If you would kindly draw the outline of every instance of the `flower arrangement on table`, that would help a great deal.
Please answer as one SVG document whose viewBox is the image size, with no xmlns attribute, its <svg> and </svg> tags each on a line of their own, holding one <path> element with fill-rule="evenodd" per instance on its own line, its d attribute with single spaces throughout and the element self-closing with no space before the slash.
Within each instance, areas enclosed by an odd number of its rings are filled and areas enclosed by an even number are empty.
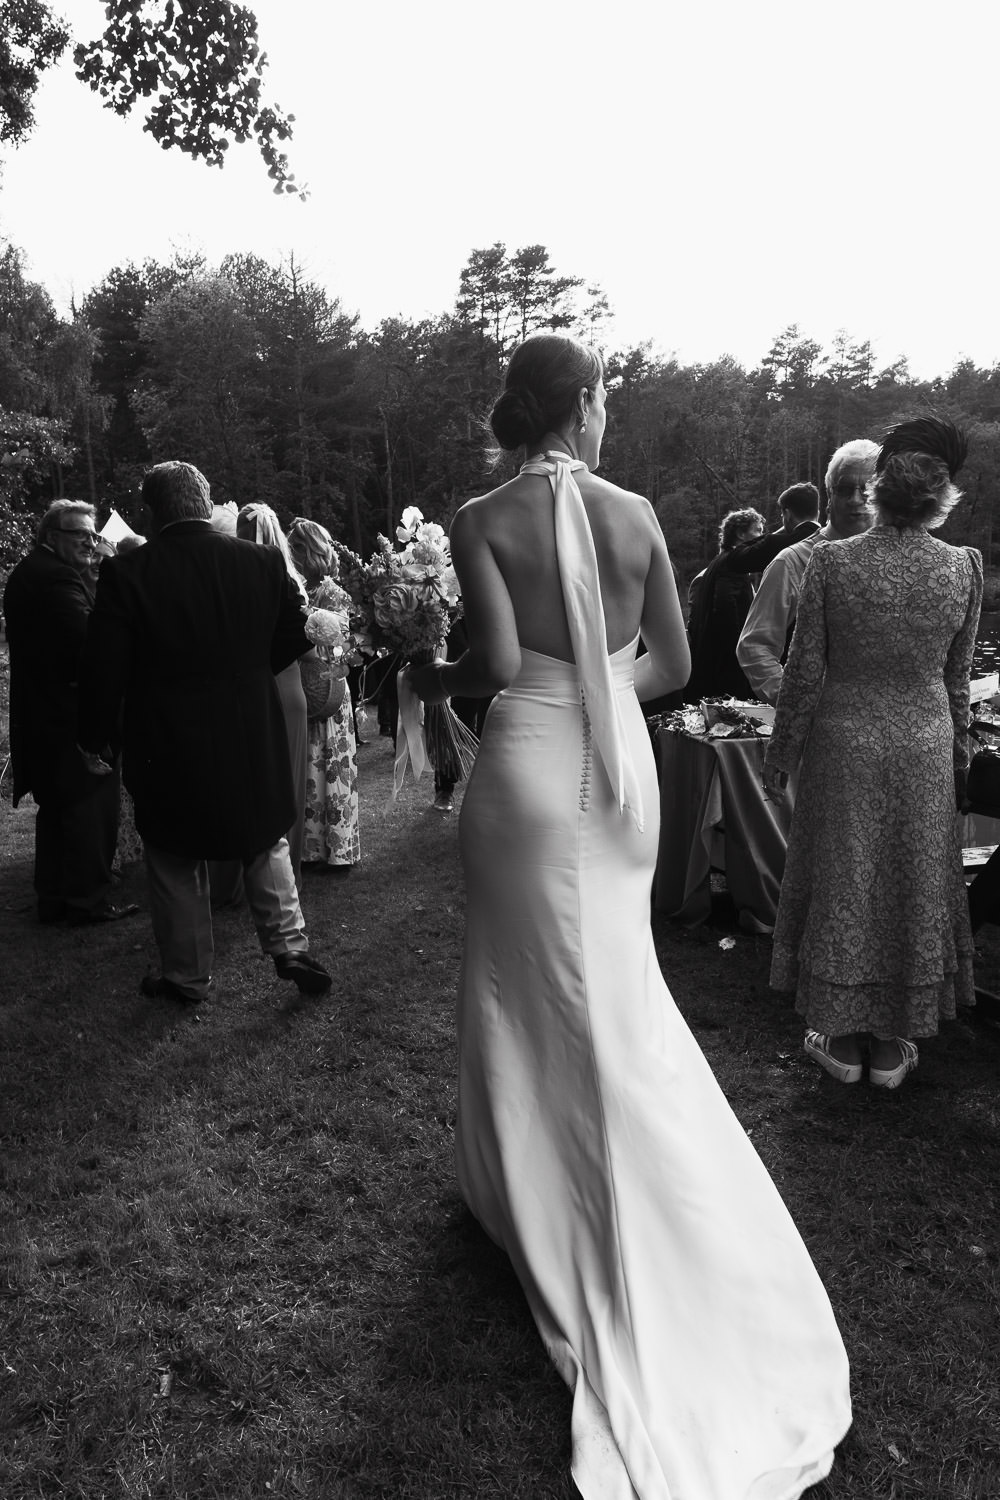
<svg viewBox="0 0 1000 1500">
<path fill-rule="evenodd" d="M 351 641 L 355 649 L 369 656 L 390 652 L 399 654 L 407 663 L 424 664 L 443 656 L 448 631 L 462 612 L 459 585 L 452 562 L 447 534 L 439 524 L 425 521 L 419 509 L 408 506 L 396 531 L 397 546 L 380 534 L 374 553 L 367 563 L 346 548 L 338 546 L 342 581 L 351 601 Z M 469 776 L 479 742 L 457 717 L 448 703 L 422 706 L 401 679 L 400 719 L 404 734 L 394 779 L 394 797 L 400 788 L 407 758 L 412 758 L 415 777 L 421 776 L 425 755 L 439 775 L 456 781 Z"/>
<path fill-rule="evenodd" d="M 770 711 L 737 699 L 716 697 L 702 700 L 700 706 L 690 705 L 646 718 L 652 736 L 661 728 L 671 732 L 699 736 L 704 735 L 711 739 L 728 738 L 767 738 L 773 730 L 764 716 Z"/>
</svg>

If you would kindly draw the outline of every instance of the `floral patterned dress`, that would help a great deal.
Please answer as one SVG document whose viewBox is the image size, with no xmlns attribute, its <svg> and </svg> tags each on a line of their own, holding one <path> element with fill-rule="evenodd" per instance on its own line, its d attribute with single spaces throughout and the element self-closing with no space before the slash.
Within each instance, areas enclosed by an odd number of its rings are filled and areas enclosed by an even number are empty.
<svg viewBox="0 0 1000 1500">
<path fill-rule="evenodd" d="M 954 1017 L 956 1003 L 974 1003 L 971 939 L 956 806 L 954 770 L 968 765 L 969 677 L 982 594 L 982 560 L 977 551 L 949 546 L 920 529 L 878 526 L 854 539 L 817 545 L 806 573 L 767 758 L 768 769 L 801 770 L 775 930 L 771 982 L 776 989 L 796 991 L 796 1008 L 814 1029 L 836 1036 L 864 1031 L 915 1038 L 936 1034 L 940 1017 Z"/>
<path fill-rule="evenodd" d="M 310 719 L 308 723 L 308 758 L 306 786 L 303 863 L 348 867 L 360 861 L 357 749 L 350 693 L 346 691 L 341 705 L 328 719 Z M 322 585 L 310 591 L 310 604 L 323 603 Z"/>
</svg>

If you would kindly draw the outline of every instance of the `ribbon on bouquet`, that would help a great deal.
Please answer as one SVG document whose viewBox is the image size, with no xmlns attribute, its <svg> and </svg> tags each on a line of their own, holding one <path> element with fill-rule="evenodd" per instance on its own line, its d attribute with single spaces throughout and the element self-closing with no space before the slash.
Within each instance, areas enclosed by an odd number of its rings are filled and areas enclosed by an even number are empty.
<svg viewBox="0 0 1000 1500">
<path fill-rule="evenodd" d="M 405 667 L 397 675 L 397 691 L 399 714 L 396 756 L 394 764 L 392 793 L 387 806 L 394 804 L 402 788 L 408 763 L 412 763 L 414 779 L 419 780 L 428 763 L 423 730 L 424 711 L 422 702 L 410 686 Z"/>
</svg>

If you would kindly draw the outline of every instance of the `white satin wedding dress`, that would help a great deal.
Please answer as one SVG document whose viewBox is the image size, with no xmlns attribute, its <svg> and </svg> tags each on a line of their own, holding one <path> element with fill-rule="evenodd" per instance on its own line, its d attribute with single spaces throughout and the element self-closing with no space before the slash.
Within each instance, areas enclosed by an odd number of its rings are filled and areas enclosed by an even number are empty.
<svg viewBox="0 0 1000 1500">
<path fill-rule="evenodd" d="M 847 1361 L 827 1296 L 791 1219 L 668 992 L 654 951 L 648 914 L 657 844 L 658 787 L 648 734 L 632 685 L 635 642 L 608 658 L 595 551 L 572 464 L 560 454 L 524 467 L 552 479 L 559 560 L 577 666 L 524 649 L 518 678 L 492 706 L 460 818 L 469 911 L 459 1005 L 460 1086 L 457 1151 L 460 1188 L 472 1212 L 513 1261 L 547 1350 L 574 1393 L 572 1419 L 573 1478 L 585 1500 L 791 1500 L 828 1473 L 835 1448 L 851 1421 Z"/>
</svg>

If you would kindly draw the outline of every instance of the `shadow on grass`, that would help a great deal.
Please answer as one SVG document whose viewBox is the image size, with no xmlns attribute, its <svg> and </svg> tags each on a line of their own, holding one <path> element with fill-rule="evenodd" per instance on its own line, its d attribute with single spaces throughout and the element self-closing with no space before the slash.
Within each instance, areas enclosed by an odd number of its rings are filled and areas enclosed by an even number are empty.
<svg viewBox="0 0 1000 1500">
<path fill-rule="evenodd" d="M 459 1495 L 517 1500 L 570 1500 L 578 1494 L 569 1476 L 570 1394 L 546 1357 L 520 1287 L 506 1256 L 489 1240 L 454 1192 L 433 1203 L 434 1229 L 422 1246 L 422 1258 L 410 1265 L 410 1293 L 393 1304 L 373 1358 L 371 1388 L 355 1391 L 349 1411 L 342 1412 L 342 1433 L 325 1454 L 325 1472 L 339 1475 L 344 1495 L 399 1496 L 401 1500 L 440 1500 Z"/>
</svg>

